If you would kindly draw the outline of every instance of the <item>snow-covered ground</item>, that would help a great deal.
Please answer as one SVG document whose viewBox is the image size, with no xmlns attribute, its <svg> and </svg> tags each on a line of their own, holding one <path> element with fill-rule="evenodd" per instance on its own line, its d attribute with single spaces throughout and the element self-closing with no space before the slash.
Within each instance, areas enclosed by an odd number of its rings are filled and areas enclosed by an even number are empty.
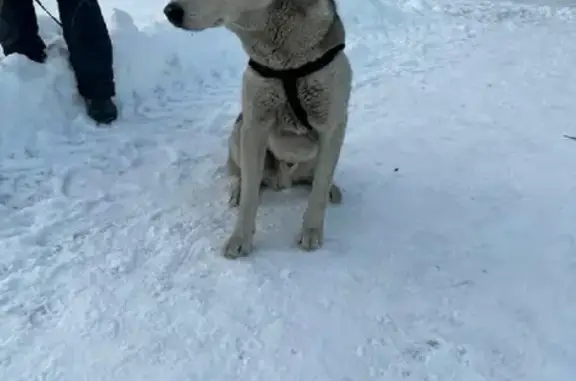
<svg viewBox="0 0 576 381">
<path fill-rule="evenodd" d="M 328 210 L 325 248 L 305 254 L 293 246 L 308 192 L 298 189 L 277 193 L 265 192 L 258 222 L 255 253 L 244 260 L 228 261 L 218 254 L 234 222 L 234 212 L 228 209 L 225 164 L 227 135 L 238 110 L 240 75 L 247 60 L 235 38 L 222 29 L 192 35 L 172 28 L 162 19 L 163 0 L 102 0 L 115 45 L 120 121 L 111 128 L 96 128 L 84 116 L 54 23 L 41 15 L 42 34 L 52 45 L 48 64 L 41 66 L 12 55 L 0 62 L 0 381 L 236 381 L 397 381 L 574 381 L 576 372 L 576 142 L 563 136 L 576 134 L 576 10 L 560 8 L 572 1 L 558 1 L 554 7 L 468 0 L 338 0 L 349 34 L 347 50 L 355 72 L 349 129 L 336 177 L 344 192 L 344 204 Z"/>
</svg>

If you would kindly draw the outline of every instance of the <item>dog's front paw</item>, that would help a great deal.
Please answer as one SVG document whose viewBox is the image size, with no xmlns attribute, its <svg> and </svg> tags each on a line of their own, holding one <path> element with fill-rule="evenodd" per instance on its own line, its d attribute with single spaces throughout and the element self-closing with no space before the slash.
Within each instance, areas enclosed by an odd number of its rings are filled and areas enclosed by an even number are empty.
<svg viewBox="0 0 576 381">
<path fill-rule="evenodd" d="M 297 242 L 299 247 L 303 250 L 307 251 L 311 251 L 315 250 L 319 248 L 323 245 L 323 228 L 321 227 L 317 228 L 303 227 L 298 237 Z"/>
<path fill-rule="evenodd" d="M 244 236 L 237 234 L 233 234 L 228 240 L 225 245 L 223 251 L 223 257 L 230 259 L 235 259 L 248 256 L 252 252 L 253 246 L 253 236 Z"/>
</svg>

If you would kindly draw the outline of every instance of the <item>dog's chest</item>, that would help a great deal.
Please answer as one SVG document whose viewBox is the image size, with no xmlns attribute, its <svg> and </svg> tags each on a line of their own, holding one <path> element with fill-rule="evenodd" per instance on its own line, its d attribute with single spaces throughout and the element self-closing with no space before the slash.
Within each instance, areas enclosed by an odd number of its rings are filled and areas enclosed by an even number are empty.
<svg viewBox="0 0 576 381">
<path fill-rule="evenodd" d="M 301 106 L 301 111 L 295 110 L 295 105 L 289 99 L 284 87 L 280 84 L 278 89 L 281 101 L 277 106 L 279 122 L 277 127 L 281 129 L 308 131 L 310 128 L 317 129 L 321 126 L 326 123 L 328 113 L 329 101 L 329 93 L 325 86 L 317 81 L 307 78 L 294 79 L 296 80 L 296 93 L 297 101 Z M 309 125 L 303 125 L 302 114 L 303 112 Z"/>
</svg>

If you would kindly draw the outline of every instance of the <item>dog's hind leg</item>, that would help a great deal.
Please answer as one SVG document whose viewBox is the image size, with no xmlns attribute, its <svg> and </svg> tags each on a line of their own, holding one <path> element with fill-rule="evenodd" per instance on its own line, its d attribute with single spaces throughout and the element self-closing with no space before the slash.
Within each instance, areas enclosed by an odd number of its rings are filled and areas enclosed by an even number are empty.
<svg viewBox="0 0 576 381">
<path fill-rule="evenodd" d="M 302 186 L 311 187 L 313 184 L 314 171 L 314 167 L 309 168 L 309 164 L 307 162 L 305 165 L 307 167 L 302 169 L 304 170 L 297 169 L 292 182 L 292 186 Z M 340 187 L 333 183 L 332 183 L 329 190 L 329 195 L 328 199 L 331 204 L 341 204 L 343 198 L 342 193 Z"/>
<path fill-rule="evenodd" d="M 238 170 L 238 175 L 231 175 L 229 186 L 229 198 L 228 203 L 230 207 L 234 208 L 239 205 L 240 195 L 241 177 Z M 230 163 L 231 161 L 229 158 L 228 162 Z M 236 165 L 233 162 L 232 165 Z"/>
<path fill-rule="evenodd" d="M 241 170 L 239 166 L 240 160 L 239 150 L 240 140 L 240 133 L 243 121 L 243 114 L 240 112 L 235 121 L 230 135 L 228 141 L 228 149 L 227 168 L 230 179 L 229 188 L 229 198 L 228 202 L 230 207 L 238 207 L 240 196 L 240 188 Z"/>
<path fill-rule="evenodd" d="M 333 183 L 330 187 L 329 194 L 329 199 L 330 203 L 335 204 L 341 204 L 342 202 L 342 198 L 343 198 L 341 190 L 338 186 Z"/>
<path fill-rule="evenodd" d="M 341 204 L 343 199 L 343 196 L 340 187 L 335 184 L 332 184 L 329 190 L 328 199 L 331 204 Z M 301 185 L 312 186 L 312 180 L 303 180 L 301 181 L 293 182 L 293 185 L 296 186 Z"/>
<path fill-rule="evenodd" d="M 341 125 L 337 126 L 333 129 L 319 135 L 319 150 L 312 183 L 312 187 L 307 207 L 303 217 L 303 222 L 301 231 L 298 237 L 298 243 L 301 248 L 308 251 L 317 249 L 323 245 L 323 232 L 325 213 L 331 190 L 335 170 L 339 157 L 344 138 L 345 126 L 346 121 L 344 120 Z"/>
</svg>

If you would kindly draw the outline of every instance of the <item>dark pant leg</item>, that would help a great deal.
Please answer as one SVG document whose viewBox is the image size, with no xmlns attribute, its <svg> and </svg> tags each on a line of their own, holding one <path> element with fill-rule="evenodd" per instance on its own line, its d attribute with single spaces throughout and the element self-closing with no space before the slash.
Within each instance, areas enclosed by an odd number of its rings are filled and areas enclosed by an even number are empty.
<svg viewBox="0 0 576 381">
<path fill-rule="evenodd" d="M 110 36 L 99 6 L 96 0 L 58 0 L 59 11 L 64 35 L 70 55 L 70 62 L 75 74 L 80 95 L 89 99 L 106 99 L 115 95 L 115 89 L 113 69 L 113 54 Z"/>
<path fill-rule="evenodd" d="M 0 41 L 5 55 L 16 53 L 26 54 L 30 57 L 36 57 L 42 54 L 46 47 L 38 34 L 38 27 L 36 15 L 33 3 L 33 0 L 0 0 L 2 4 L 0 11 Z"/>
</svg>

